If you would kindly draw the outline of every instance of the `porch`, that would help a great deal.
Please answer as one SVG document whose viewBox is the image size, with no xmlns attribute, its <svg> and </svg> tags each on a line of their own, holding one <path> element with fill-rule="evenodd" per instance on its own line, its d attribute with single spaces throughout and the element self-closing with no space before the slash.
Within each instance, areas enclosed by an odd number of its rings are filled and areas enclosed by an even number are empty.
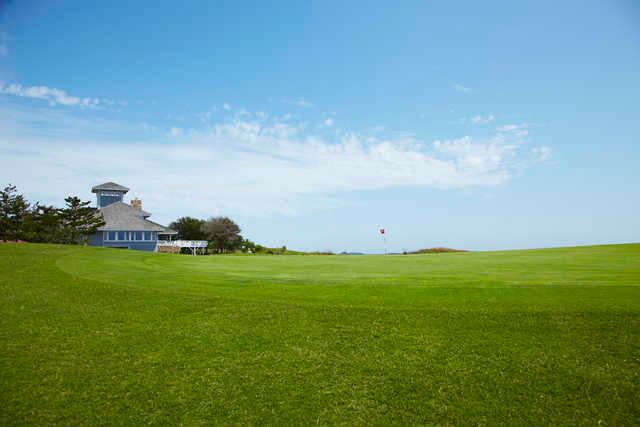
<svg viewBox="0 0 640 427">
<path fill-rule="evenodd" d="M 202 255 L 206 254 L 208 245 L 208 241 L 202 240 L 157 240 L 156 250 L 157 252 L 166 253 L 179 253 L 182 248 L 188 248 L 192 255 Z"/>
</svg>

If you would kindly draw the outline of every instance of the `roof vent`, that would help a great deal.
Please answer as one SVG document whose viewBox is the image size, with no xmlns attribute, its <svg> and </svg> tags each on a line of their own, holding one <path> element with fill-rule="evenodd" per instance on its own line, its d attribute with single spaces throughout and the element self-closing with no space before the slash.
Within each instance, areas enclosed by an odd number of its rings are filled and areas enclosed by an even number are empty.
<svg viewBox="0 0 640 427">
<path fill-rule="evenodd" d="M 132 199 L 130 204 L 131 204 L 132 207 L 138 210 L 142 210 L 142 202 L 140 199 L 136 198 L 134 199 Z"/>
</svg>

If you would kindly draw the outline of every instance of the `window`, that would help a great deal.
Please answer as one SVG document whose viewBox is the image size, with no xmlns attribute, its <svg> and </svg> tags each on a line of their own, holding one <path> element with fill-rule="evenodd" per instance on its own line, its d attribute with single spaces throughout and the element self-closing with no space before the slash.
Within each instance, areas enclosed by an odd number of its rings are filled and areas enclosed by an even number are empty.
<svg viewBox="0 0 640 427">
<path fill-rule="evenodd" d="M 143 232 L 139 231 L 133 232 L 134 236 L 133 240 L 140 240 L 144 239 L 142 237 Z"/>
<path fill-rule="evenodd" d="M 122 197 L 120 196 L 100 195 L 99 200 L 100 207 L 104 207 L 116 202 L 122 201 Z"/>
<path fill-rule="evenodd" d="M 120 231 L 118 231 L 118 240 L 123 241 L 128 240 L 128 232 Z"/>
<path fill-rule="evenodd" d="M 148 240 L 148 241 L 152 240 L 152 232 L 144 232 L 144 240 Z"/>
<path fill-rule="evenodd" d="M 107 233 L 106 240 L 116 240 L 116 232 L 114 231 L 108 231 Z"/>
</svg>

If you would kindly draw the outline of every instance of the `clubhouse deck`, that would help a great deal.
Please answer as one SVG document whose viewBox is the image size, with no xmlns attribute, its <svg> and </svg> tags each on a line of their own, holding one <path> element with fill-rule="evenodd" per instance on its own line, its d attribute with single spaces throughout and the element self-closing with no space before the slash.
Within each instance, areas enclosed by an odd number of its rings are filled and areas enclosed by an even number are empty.
<svg viewBox="0 0 640 427">
<path fill-rule="evenodd" d="M 193 255 L 205 254 L 208 246 L 208 241 L 202 240 L 159 240 L 157 243 L 157 252 L 174 253 L 179 253 L 182 248 L 188 248 Z"/>
</svg>

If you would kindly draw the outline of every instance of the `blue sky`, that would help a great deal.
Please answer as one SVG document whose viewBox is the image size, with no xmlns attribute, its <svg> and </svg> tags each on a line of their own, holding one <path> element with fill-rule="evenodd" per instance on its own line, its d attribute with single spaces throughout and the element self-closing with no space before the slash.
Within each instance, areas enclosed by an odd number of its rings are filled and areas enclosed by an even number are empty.
<svg viewBox="0 0 640 427">
<path fill-rule="evenodd" d="M 61 205 L 66 194 L 91 199 L 90 186 L 109 180 L 129 186 L 156 221 L 167 223 L 180 216 L 230 215 L 242 226 L 245 236 L 264 244 L 311 250 L 382 252 L 378 227 L 387 228 L 389 250 L 396 251 L 438 246 L 472 249 L 499 249 L 640 241 L 640 3 L 621 1 L 445 2 L 191 2 L 187 5 L 169 2 L 0 1 L 0 183 L 14 182 L 30 199 Z"/>
</svg>

